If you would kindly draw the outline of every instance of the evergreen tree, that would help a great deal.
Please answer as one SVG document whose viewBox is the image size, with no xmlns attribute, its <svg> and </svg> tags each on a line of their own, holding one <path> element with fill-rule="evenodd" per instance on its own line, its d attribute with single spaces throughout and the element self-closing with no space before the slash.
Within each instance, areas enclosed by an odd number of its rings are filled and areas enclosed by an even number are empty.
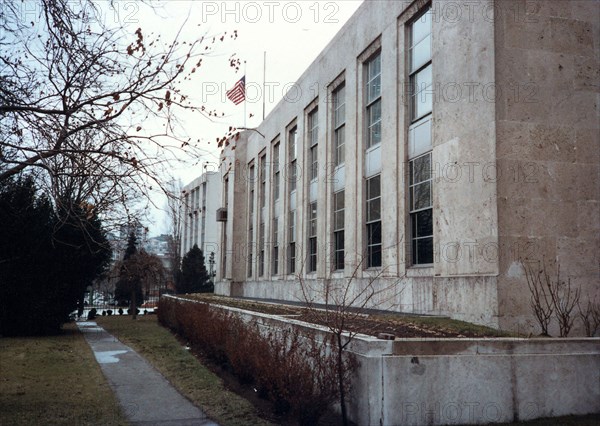
<svg viewBox="0 0 600 426">
<path fill-rule="evenodd" d="M 128 242 L 120 270 L 120 276 L 115 288 L 115 297 L 122 305 L 126 304 L 130 306 L 130 309 L 135 320 L 137 307 L 143 303 L 143 295 L 141 281 L 140 271 L 138 267 L 136 256 L 138 254 L 137 245 L 137 238 L 133 231 L 129 233 Z"/>
<path fill-rule="evenodd" d="M 181 294 L 186 293 L 198 293 L 213 292 L 214 288 L 205 266 L 205 262 L 203 253 L 196 244 L 184 257 L 183 256 L 180 274 L 176 284 L 177 286 L 177 293 Z"/>
<path fill-rule="evenodd" d="M 63 205 L 70 207 L 57 212 L 47 196 L 39 194 L 32 178 L 9 179 L 0 183 L 0 335 L 35 335 L 56 333 L 68 319 L 69 313 L 77 308 L 78 301 L 82 300 L 85 289 L 105 268 L 111 258 L 111 251 L 100 222 L 91 209 L 83 209 L 77 205 L 70 205 L 69 200 L 63 200 Z"/>
</svg>

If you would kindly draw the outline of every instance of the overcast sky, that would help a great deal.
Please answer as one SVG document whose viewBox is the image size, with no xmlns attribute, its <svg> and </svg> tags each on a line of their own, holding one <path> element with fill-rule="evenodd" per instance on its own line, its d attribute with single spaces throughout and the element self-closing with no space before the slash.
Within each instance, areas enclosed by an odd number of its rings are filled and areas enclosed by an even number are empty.
<svg viewBox="0 0 600 426">
<path fill-rule="evenodd" d="M 212 56 L 204 60 L 198 78 L 185 89 L 200 102 L 225 113 L 225 117 L 215 122 L 184 117 L 182 121 L 189 137 L 203 141 L 202 146 L 207 152 L 205 158 L 200 159 L 198 167 L 175 168 L 174 173 L 186 184 L 202 173 L 202 163 L 207 161 L 217 166 L 219 152 L 214 141 L 225 133 L 229 126 L 244 126 L 244 104 L 236 106 L 225 98 L 225 91 L 230 89 L 245 73 L 248 99 L 246 112 L 255 116 L 246 120 L 246 127 L 256 127 L 262 119 L 263 52 L 267 52 L 266 81 L 273 87 L 272 96 L 265 96 L 266 115 L 283 96 L 285 84 L 295 82 L 360 5 L 362 1 L 204 1 L 172 0 L 152 3 L 154 11 L 140 3 L 124 0 L 115 3 L 110 13 L 135 31 L 140 26 L 146 34 L 152 31 L 160 32 L 162 40 L 174 37 L 178 29 L 186 22 L 180 40 L 192 40 L 204 36 L 219 35 L 227 31 L 228 36 L 236 30 L 238 35 L 236 41 L 226 37 L 225 43 L 218 43 Z M 166 232 L 164 215 L 158 210 L 153 214 L 154 222 L 150 227 L 150 236 Z M 228 59 L 234 54 L 243 62 L 238 73 L 228 65 Z M 164 205 L 165 201 L 155 200 L 158 206 Z"/>
</svg>

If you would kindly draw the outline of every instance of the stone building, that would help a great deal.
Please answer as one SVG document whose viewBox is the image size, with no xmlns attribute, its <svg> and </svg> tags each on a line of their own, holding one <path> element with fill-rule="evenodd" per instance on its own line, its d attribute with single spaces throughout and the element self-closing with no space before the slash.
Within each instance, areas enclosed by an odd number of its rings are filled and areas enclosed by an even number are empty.
<svg viewBox="0 0 600 426">
<path fill-rule="evenodd" d="M 180 254 L 182 258 L 196 245 L 202 250 L 205 258 L 205 264 L 207 271 L 211 271 L 210 256 L 214 251 L 215 265 L 211 265 L 214 271 L 219 258 L 219 246 L 220 236 L 218 227 L 216 213 L 221 204 L 221 192 L 222 188 L 220 174 L 215 171 L 205 171 L 201 176 L 191 182 L 182 189 L 181 200 L 181 250 Z"/>
<path fill-rule="evenodd" d="M 366 1 L 256 130 L 244 132 L 223 151 L 221 219 L 221 266 L 218 270 L 216 292 L 221 294 L 295 301 L 303 301 L 302 287 L 309 288 L 309 298 L 322 299 L 326 286 L 349 286 L 350 294 L 358 294 L 370 281 L 378 291 L 370 305 L 409 313 L 436 314 L 500 328 L 536 332 L 536 324 L 529 304 L 530 296 L 522 260 L 545 266 L 552 275 L 558 261 L 562 277 L 582 290 L 582 297 L 600 299 L 600 233 L 599 44 L 600 2 L 585 1 L 496 1 L 455 2 L 419 1 Z"/>
</svg>

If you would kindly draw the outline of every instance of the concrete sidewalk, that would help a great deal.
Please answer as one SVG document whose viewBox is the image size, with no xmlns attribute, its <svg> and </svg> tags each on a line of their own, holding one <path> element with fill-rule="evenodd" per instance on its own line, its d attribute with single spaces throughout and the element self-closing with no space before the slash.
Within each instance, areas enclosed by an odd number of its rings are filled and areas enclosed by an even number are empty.
<svg viewBox="0 0 600 426">
<path fill-rule="evenodd" d="M 133 425 L 148 425 L 217 426 L 217 424 L 208 419 L 202 411 L 179 393 L 167 380 L 144 359 L 129 347 L 123 344 L 94 322 L 78 322 L 77 324 L 93 351 L 97 361 L 121 405 L 126 416 Z"/>
</svg>

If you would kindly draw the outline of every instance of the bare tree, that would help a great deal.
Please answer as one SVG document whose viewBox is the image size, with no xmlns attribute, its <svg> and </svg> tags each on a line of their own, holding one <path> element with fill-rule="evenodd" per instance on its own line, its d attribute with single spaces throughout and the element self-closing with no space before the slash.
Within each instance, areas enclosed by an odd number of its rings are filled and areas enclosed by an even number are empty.
<svg viewBox="0 0 600 426">
<path fill-rule="evenodd" d="M 560 278 L 560 264 L 556 261 L 556 278 L 551 277 L 549 271 L 552 267 L 547 265 L 544 258 L 541 262 L 533 261 L 526 262 L 522 261 L 526 273 L 526 277 L 531 295 L 531 306 L 537 319 L 542 329 L 542 335 L 548 335 L 548 327 L 554 313 L 558 322 L 560 337 L 567 337 L 572 328 L 575 319 L 574 310 L 579 303 L 580 295 L 580 288 L 572 288 L 570 277 L 566 281 Z"/>
<path fill-rule="evenodd" d="M 580 298 L 580 289 L 578 288 L 572 289 L 571 280 L 569 277 L 566 281 L 560 279 L 560 265 L 557 265 L 557 272 L 556 279 L 549 282 L 548 284 L 551 289 L 550 292 L 558 321 L 560 337 L 567 337 L 573 325 L 575 319 L 574 310 L 578 303 Z"/>
<path fill-rule="evenodd" d="M 366 316 L 369 310 L 378 304 L 384 304 L 397 297 L 402 291 L 397 281 L 387 285 L 383 284 L 381 278 L 384 270 L 380 269 L 368 274 L 366 278 L 360 278 L 360 272 L 363 268 L 364 256 L 354 268 L 350 277 L 341 279 L 328 278 L 323 280 L 316 280 L 314 285 L 302 277 L 302 267 L 298 277 L 300 286 L 302 301 L 307 307 L 309 315 L 314 322 L 325 325 L 332 334 L 335 344 L 337 378 L 343 424 L 348 425 L 347 400 L 350 374 L 355 367 L 354 360 L 345 356 L 345 351 L 358 333 L 351 328 L 352 323 Z"/>
<path fill-rule="evenodd" d="M 581 304 L 579 299 L 577 302 L 580 317 L 584 326 L 587 337 L 593 337 L 596 333 L 600 325 L 600 304 L 594 300 L 590 299 L 588 295 L 587 303 L 584 308 Z"/>
<path fill-rule="evenodd" d="M 192 103 L 182 87 L 185 82 L 199 75 L 196 71 L 202 66 L 202 57 L 211 53 L 215 42 L 238 37 L 236 32 L 192 40 L 181 40 L 181 31 L 173 40 L 167 41 L 141 27 L 131 34 L 123 26 L 109 27 L 106 23 L 94 21 L 101 14 L 96 3 L 91 0 L 38 0 L 36 18 L 23 23 L 22 2 L 3 2 L 1 10 L 0 63 L 0 182 L 26 170 L 34 171 L 56 191 L 68 191 L 99 209 L 117 203 L 126 204 L 134 193 L 139 197 L 155 189 L 164 190 L 161 176 L 171 161 L 187 158 L 195 160 L 204 153 L 197 140 L 192 140 L 178 124 L 176 117 L 179 112 L 186 111 L 210 119 L 218 115 L 216 111 Z M 237 69 L 239 64 L 231 57 L 228 64 Z"/>
<path fill-rule="evenodd" d="M 525 270 L 527 283 L 531 294 L 530 305 L 541 328 L 542 335 L 549 336 L 548 329 L 554 310 L 554 306 L 550 292 L 550 278 L 545 268 L 535 265 L 531 262 L 521 261 Z"/>
<path fill-rule="evenodd" d="M 174 284 L 178 278 L 178 274 L 181 264 L 181 245 L 182 223 L 182 208 L 181 199 L 183 184 L 181 180 L 172 179 L 167 185 L 169 193 L 166 209 L 167 209 L 168 231 L 169 236 L 168 245 L 168 254 L 171 267 L 170 275 Z"/>
</svg>

